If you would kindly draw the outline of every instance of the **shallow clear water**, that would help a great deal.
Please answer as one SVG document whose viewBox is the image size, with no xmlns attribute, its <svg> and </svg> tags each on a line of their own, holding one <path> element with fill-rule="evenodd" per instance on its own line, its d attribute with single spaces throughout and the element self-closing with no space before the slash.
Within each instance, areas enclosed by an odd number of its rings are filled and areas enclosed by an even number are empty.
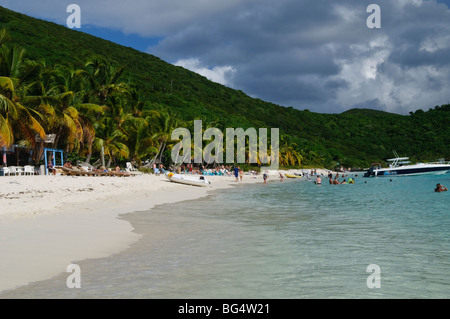
<svg viewBox="0 0 450 319">
<path fill-rule="evenodd" d="M 384 178 L 358 179 L 354 185 L 320 185 L 300 180 L 291 180 L 254 185 L 241 185 L 198 200 L 160 206 L 149 212 L 139 212 L 124 216 L 143 237 L 128 250 L 107 258 L 76 262 L 81 266 L 81 289 L 68 289 L 66 285 L 67 272 L 50 280 L 39 282 L 5 293 L 0 297 L 41 298 L 450 298 L 450 192 L 435 193 L 433 189 L 438 182 L 450 187 L 450 175 Z M 380 266 L 380 288 L 368 289 L 367 280 L 371 273 L 366 270 L 371 263 Z"/>
</svg>

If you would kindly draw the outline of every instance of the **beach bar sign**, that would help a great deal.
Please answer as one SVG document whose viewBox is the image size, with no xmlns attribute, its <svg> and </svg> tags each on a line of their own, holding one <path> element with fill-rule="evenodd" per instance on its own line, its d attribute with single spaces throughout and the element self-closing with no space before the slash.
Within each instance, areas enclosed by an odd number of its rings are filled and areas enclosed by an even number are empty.
<svg viewBox="0 0 450 319">
<path fill-rule="evenodd" d="M 270 141 L 270 155 L 268 144 L 268 128 L 259 128 L 259 137 L 256 128 L 249 128 L 245 131 L 241 128 L 227 128 L 225 133 L 226 139 L 225 149 L 226 163 L 246 163 L 246 155 L 248 152 L 248 163 L 254 164 L 259 163 L 270 166 L 260 168 L 263 170 L 278 170 L 279 162 L 279 128 L 271 128 Z M 191 163 L 193 149 L 193 155 L 194 163 L 201 164 L 205 162 L 208 164 L 217 163 L 219 164 L 224 163 L 224 134 L 217 128 L 208 128 L 203 133 L 202 120 L 194 120 L 194 134 L 192 143 L 191 132 L 186 128 L 178 128 L 172 131 L 171 140 L 182 140 L 172 148 L 171 157 L 174 164 Z M 203 141 L 210 141 L 203 149 Z M 246 142 L 248 138 L 248 146 Z"/>
</svg>

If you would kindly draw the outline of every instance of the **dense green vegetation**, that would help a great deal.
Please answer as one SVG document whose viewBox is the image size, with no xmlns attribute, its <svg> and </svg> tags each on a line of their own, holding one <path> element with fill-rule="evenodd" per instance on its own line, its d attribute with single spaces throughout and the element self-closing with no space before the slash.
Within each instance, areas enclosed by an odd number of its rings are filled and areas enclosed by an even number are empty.
<svg viewBox="0 0 450 319">
<path fill-rule="evenodd" d="M 53 147 L 63 149 L 73 158 L 90 159 L 99 157 L 102 145 L 109 163 L 133 159 L 140 163 L 143 159 L 168 158 L 170 132 L 179 125 L 191 128 L 193 119 L 202 119 L 204 127 L 217 127 L 224 132 L 227 127 L 280 128 L 280 149 L 282 165 L 312 165 L 332 168 L 339 163 L 345 167 L 368 167 L 372 161 L 380 161 L 393 156 L 392 149 L 401 155 L 424 161 L 445 157 L 450 159 L 450 105 L 437 106 L 426 111 L 419 110 L 407 116 L 366 109 L 355 109 L 339 114 L 322 114 L 285 107 L 251 98 L 244 93 L 210 81 L 197 74 L 165 62 L 156 57 L 52 23 L 32 18 L 0 7 L 0 29 L 5 28 L 7 32 L 0 35 L 0 146 L 20 143 L 33 149 L 37 162 L 43 145 L 35 140 L 35 135 L 58 134 Z"/>
</svg>

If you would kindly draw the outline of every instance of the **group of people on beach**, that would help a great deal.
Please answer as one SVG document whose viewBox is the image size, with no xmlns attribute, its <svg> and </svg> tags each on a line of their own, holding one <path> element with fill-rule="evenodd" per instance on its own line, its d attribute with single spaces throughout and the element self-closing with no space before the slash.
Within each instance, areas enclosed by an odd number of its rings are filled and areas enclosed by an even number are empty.
<svg viewBox="0 0 450 319">
<path fill-rule="evenodd" d="M 94 172 L 100 172 L 98 173 L 111 172 L 115 173 L 118 175 L 130 176 L 131 174 L 128 172 L 122 169 L 118 165 L 113 169 L 108 169 L 102 166 L 98 168 L 92 168 L 93 173 Z M 49 172 L 53 175 L 56 175 L 57 170 L 53 164 L 52 160 L 51 159 L 48 163 L 47 168 Z M 74 168 L 74 167 L 71 161 L 66 161 L 63 165 L 64 168 L 70 169 Z M 79 168 L 82 166 L 76 165 L 75 168 Z"/>
<path fill-rule="evenodd" d="M 236 182 L 240 181 L 238 180 L 240 179 L 241 183 L 243 179 L 244 171 L 238 166 L 233 169 L 233 173 L 236 179 Z"/>
<path fill-rule="evenodd" d="M 218 165 L 213 168 L 208 168 L 203 165 L 196 166 L 188 163 L 189 164 L 182 164 L 172 170 L 180 174 L 188 174 L 208 176 L 234 176 L 236 179 L 236 181 L 242 181 L 245 174 L 245 172 L 240 166 Z M 258 171 L 251 170 L 247 171 L 247 175 L 259 175 Z"/>
<path fill-rule="evenodd" d="M 158 176 L 162 173 L 163 175 L 165 172 L 165 167 L 161 162 L 158 166 L 156 163 L 153 163 L 153 171 L 156 176 Z"/>
<path fill-rule="evenodd" d="M 178 173 L 192 174 L 197 175 L 222 176 L 226 176 L 224 175 L 230 176 L 234 175 L 234 170 L 231 166 L 225 165 L 219 165 L 214 168 L 208 168 L 203 165 L 199 166 L 195 166 L 192 164 L 182 164 L 181 166 L 177 168 Z"/>
</svg>

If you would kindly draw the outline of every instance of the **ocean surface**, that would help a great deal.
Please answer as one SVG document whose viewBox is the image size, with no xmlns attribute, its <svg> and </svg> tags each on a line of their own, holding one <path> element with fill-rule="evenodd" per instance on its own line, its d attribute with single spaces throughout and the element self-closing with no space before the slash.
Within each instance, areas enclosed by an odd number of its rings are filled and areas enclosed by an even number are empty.
<svg viewBox="0 0 450 319">
<path fill-rule="evenodd" d="M 63 273 L 49 280 L 38 282 L 1 294 L 0 298 L 198 298 L 265 298 L 269 299 L 340 298 L 450 298 L 450 192 L 435 193 L 434 188 L 437 183 L 450 187 L 450 175 L 364 178 L 359 174 L 356 184 L 338 185 L 319 185 L 299 179 L 278 180 L 267 184 L 241 185 L 215 193 L 205 198 L 157 207 L 150 212 L 139 212 L 123 215 L 143 237 L 128 249 L 107 258 L 75 261 L 81 268 L 81 288 L 68 289 L 66 283 L 69 273 Z"/>
</svg>

